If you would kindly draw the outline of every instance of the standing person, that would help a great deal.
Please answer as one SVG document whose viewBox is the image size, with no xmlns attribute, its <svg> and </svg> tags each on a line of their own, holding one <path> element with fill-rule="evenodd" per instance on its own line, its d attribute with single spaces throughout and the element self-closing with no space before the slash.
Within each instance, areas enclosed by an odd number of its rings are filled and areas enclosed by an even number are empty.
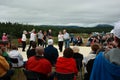
<svg viewBox="0 0 120 80">
<path fill-rule="evenodd" d="M 58 51 L 57 50 L 53 45 L 53 41 L 54 40 L 50 39 L 48 41 L 48 47 L 45 48 L 44 51 L 45 49 L 44 57 L 50 61 L 53 66 L 56 64 L 56 61 L 59 55 L 58 56 Z"/>
<path fill-rule="evenodd" d="M 63 35 L 61 31 L 60 31 L 58 35 L 58 44 L 60 52 L 62 52 L 63 48 Z"/>
<path fill-rule="evenodd" d="M 49 40 L 50 39 L 52 38 L 52 31 L 53 30 L 49 29 L 47 35 Z"/>
<path fill-rule="evenodd" d="M 114 32 L 113 30 L 114 37 L 114 41 L 117 46 L 117 48 L 112 48 L 111 50 L 104 54 L 105 53 L 99 53 L 99 54 L 96 58 L 94 62 L 91 75 L 90 80 L 120 80 L 120 22 L 116 23 L 114 26 L 114 30 L 113 28 Z"/>
<path fill-rule="evenodd" d="M 22 51 L 25 51 L 26 46 L 26 42 L 27 38 L 26 37 L 27 31 L 24 30 L 22 36 Z"/>
<path fill-rule="evenodd" d="M 3 33 L 2 39 L 3 43 L 4 41 L 8 41 L 8 38 L 6 33 Z"/>
<path fill-rule="evenodd" d="M 64 36 L 63 34 L 65 44 L 65 48 L 69 48 L 70 44 L 69 46 L 69 38 L 70 40 L 69 32 L 68 34 L 66 30 L 63 30 Z"/>
<path fill-rule="evenodd" d="M 34 43 L 36 40 L 36 38 L 35 29 L 33 29 L 30 34 L 30 44 L 28 49 L 30 49 L 33 41 Z"/>
<path fill-rule="evenodd" d="M 46 47 L 47 45 L 47 33 L 48 32 L 44 31 L 43 38 L 43 47 Z"/>
<path fill-rule="evenodd" d="M 6 33 L 3 33 L 2 40 L 5 47 L 8 43 L 8 37 Z"/>
<path fill-rule="evenodd" d="M 38 46 L 41 45 L 39 46 L 43 46 L 43 35 L 42 30 L 40 30 L 37 35 L 38 35 Z"/>
</svg>

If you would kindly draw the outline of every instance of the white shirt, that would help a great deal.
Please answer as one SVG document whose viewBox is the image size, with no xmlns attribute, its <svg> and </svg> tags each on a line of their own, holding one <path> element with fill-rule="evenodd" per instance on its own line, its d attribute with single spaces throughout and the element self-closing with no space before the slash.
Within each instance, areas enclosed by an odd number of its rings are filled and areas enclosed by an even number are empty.
<svg viewBox="0 0 120 80">
<path fill-rule="evenodd" d="M 35 33 L 31 33 L 30 36 L 30 41 L 36 41 L 36 34 Z"/>
<path fill-rule="evenodd" d="M 21 54 L 16 50 L 11 50 L 8 55 L 9 55 L 10 58 L 17 58 L 18 60 L 18 66 L 16 64 L 12 63 L 13 68 L 14 67 L 19 67 L 23 66 L 23 58 Z"/>
<path fill-rule="evenodd" d="M 38 35 L 38 39 L 43 39 L 43 34 L 39 32 Z"/>
<path fill-rule="evenodd" d="M 26 41 L 26 39 L 27 39 L 25 34 L 22 34 L 22 41 Z"/>
<path fill-rule="evenodd" d="M 66 32 L 63 37 L 64 37 L 65 41 L 67 39 L 70 39 L 70 37 L 68 33 Z"/>
<path fill-rule="evenodd" d="M 63 41 L 63 34 L 59 34 L 58 37 L 58 41 Z"/>
</svg>

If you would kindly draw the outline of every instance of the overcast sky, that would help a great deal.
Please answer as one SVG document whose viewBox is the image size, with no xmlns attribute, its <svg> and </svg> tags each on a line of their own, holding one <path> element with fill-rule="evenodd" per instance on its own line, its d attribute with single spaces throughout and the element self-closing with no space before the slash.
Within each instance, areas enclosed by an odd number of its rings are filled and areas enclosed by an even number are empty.
<svg viewBox="0 0 120 80">
<path fill-rule="evenodd" d="M 105 23 L 112 24 L 120 20 L 120 0 L 0 0 L 0 22 L 9 22 L 7 21 L 14 22 L 18 22 L 20 23 L 40 25 L 45 24 L 51 24 L 51 25 L 55 24 L 60 25 L 73 25 L 86 26 L 90 26 L 101 23 Z"/>
</svg>

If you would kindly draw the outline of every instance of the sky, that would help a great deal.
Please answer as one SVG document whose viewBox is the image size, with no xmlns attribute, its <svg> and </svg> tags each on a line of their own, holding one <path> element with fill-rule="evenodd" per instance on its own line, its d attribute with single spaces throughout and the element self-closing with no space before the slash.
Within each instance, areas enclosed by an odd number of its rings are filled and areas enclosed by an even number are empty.
<svg viewBox="0 0 120 80">
<path fill-rule="evenodd" d="M 25 24 L 42 25 L 72 25 L 85 26 L 90 27 L 99 24 L 113 24 L 118 21 L 120 20 L 120 0 L 0 0 L 0 22 L 16 22 Z"/>
</svg>

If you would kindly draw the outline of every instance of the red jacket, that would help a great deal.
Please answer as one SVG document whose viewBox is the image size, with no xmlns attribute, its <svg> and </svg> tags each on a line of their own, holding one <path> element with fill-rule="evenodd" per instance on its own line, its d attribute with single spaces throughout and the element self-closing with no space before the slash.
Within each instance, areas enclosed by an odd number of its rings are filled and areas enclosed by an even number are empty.
<svg viewBox="0 0 120 80">
<path fill-rule="evenodd" d="M 56 68 L 56 72 L 65 73 L 73 73 L 77 74 L 78 72 L 75 60 L 72 58 L 68 58 L 60 57 L 57 59 Z"/>
<path fill-rule="evenodd" d="M 51 64 L 47 59 L 43 58 L 36 59 L 36 57 L 34 56 L 32 57 L 30 57 L 27 62 L 26 65 L 26 69 L 29 70 L 37 72 L 44 74 L 46 74 L 46 75 L 52 71 L 52 65 Z"/>
</svg>

